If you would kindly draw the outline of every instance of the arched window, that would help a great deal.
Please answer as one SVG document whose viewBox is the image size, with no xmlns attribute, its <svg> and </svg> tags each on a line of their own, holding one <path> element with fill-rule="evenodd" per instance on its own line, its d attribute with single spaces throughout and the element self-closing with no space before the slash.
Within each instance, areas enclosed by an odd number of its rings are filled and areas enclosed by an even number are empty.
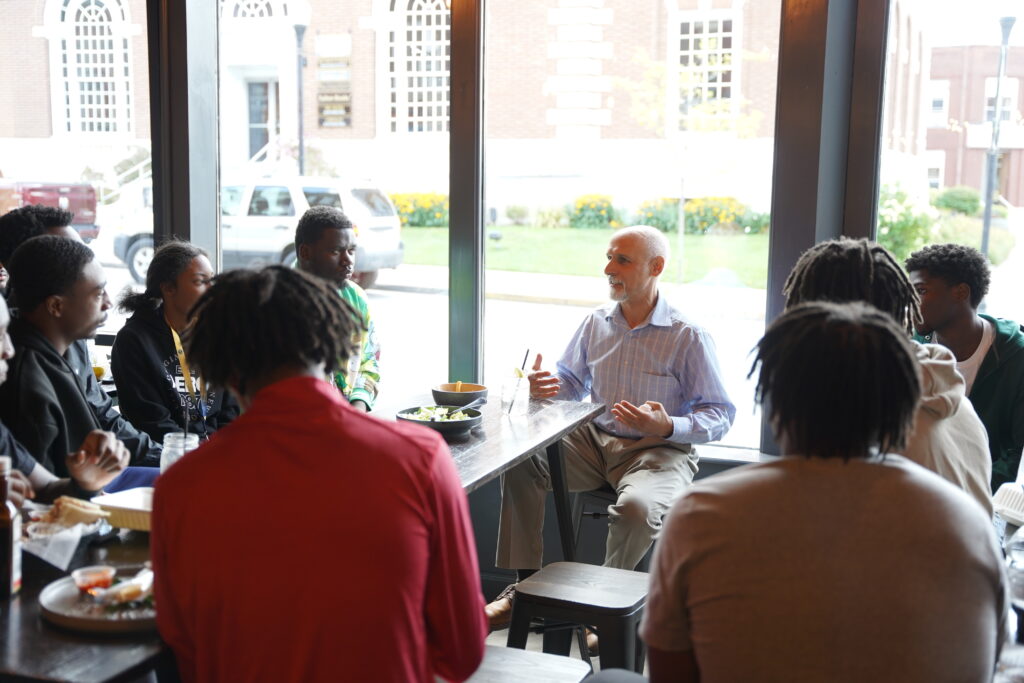
<svg viewBox="0 0 1024 683">
<path fill-rule="evenodd" d="M 55 82 L 55 129 L 68 133 L 127 133 L 132 131 L 132 78 L 129 16 L 123 0 L 60 0 L 57 17 L 56 36 L 51 42 L 51 56 L 56 58 L 57 72 Z"/>
<path fill-rule="evenodd" d="M 388 47 L 390 131 L 396 133 L 448 132 L 450 107 L 450 13 L 442 0 L 391 0 L 391 9 L 395 20 L 390 30 Z"/>
<path fill-rule="evenodd" d="M 270 0 L 220 0 L 220 12 L 222 17 L 242 19 L 247 18 L 268 18 L 288 16 L 288 10 L 287 3 Z"/>
</svg>

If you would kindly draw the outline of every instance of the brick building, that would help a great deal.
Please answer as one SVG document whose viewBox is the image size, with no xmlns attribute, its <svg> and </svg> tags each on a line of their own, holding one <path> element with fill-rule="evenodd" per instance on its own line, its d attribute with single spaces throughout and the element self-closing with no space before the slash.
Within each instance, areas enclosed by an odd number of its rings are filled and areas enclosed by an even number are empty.
<svg viewBox="0 0 1024 683">
<path fill-rule="evenodd" d="M 998 71 L 999 47 L 995 46 L 936 47 L 932 52 L 927 110 L 927 142 L 929 183 L 936 188 L 963 185 L 983 190 L 985 183 L 987 150 L 990 146 L 995 109 L 995 89 Z M 1024 127 L 1022 123 L 1022 98 L 1024 94 L 1024 47 L 1011 47 L 1008 51 L 1005 77 L 1000 95 L 1003 102 L 1000 142 L 1003 152 L 997 187 L 999 193 L 1015 206 L 1024 205 Z"/>
<path fill-rule="evenodd" d="M 556 206 L 583 192 L 607 192 L 626 207 L 657 196 L 731 195 L 766 211 L 770 200 L 781 0 L 540 0 L 489 3 L 486 19 L 486 116 L 488 200 L 492 205 Z M 294 172 L 298 136 L 299 72 L 296 23 L 303 24 L 301 88 L 307 171 L 372 177 L 390 191 L 447 190 L 448 14 L 443 0 L 308 0 L 308 18 L 297 0 L 222 0 L 220 17 L 220 166 L 224 174 Z M 0 102 L 0 169 L 12 175 L 51 170 L 56 150 L 66 178 L 109 165 L 150 144 L 144 0 L 7 0 L 0 80 L 4 92 L 20 94 Z M 908 159 L 920 158 L 922 77 L 927 59 L 913 15 L 914 0 L 894 0 L 889 86 L 893 106 L 886 121 L 885 145 Z"/>
</svg>

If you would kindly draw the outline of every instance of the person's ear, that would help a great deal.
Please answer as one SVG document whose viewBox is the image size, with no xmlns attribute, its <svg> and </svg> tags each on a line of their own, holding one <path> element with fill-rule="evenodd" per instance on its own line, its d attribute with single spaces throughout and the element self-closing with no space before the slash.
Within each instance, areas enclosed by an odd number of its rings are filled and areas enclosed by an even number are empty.
<svg viewBox="0 0 1024 683">
<path fill-rule="evenodd" d="M 65 301 L 63 296 L 59 295 L 51 295 L 44 300 L 43 304 L 47 312 L 51 317 L 58 318 L 62 317 L 65 306 Z"/>
<path fill-rule="evenodd" d="M 665 261 L 664 257 L 660 256 L 656 256 L 651 260 L 650 265 L 650 271 L 651 275 L 656 277 L 660 275 L 664 270 L 665 265 Z"/>
<path fill-rule="evenodd" d="M 969 301 L 971 296 L 971 287 L 966 283 L 959 283 L 952 288 L 952 292 L 956 301 L 960 302 Z"/>
<path fill-rule="evenodd" d="M 172 295 L 176 292 L 176 283 L 170 282 L 165 282 L 160 285 L 160 290 L 162 297 L 166 298 Z"/>
<path fill-rule="evenodd" d="M 309 261 L 311 257 L 311 246 L 308 244 L 302 244 L 298 246 L 297 253 L 298 258 L 300 263 Z"/>
</svg>

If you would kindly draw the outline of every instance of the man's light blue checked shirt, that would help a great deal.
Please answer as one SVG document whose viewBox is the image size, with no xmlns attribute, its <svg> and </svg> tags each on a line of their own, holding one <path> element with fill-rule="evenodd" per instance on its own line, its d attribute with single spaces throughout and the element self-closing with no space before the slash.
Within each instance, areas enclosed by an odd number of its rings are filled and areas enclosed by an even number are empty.
<svg viewBox="0 0 1024 683">
<path fill-rule="evenodd" d="M 590 394 L 592 402 L 605 404 L 607 410 L 594 421 L 603 430 L 621 437 L 639 438 L 645 435 L 618 422 L 609 410 L 615 403 L 624 400 L 638 406 L 649 400 L 662 402 L 674 425 L 674 431 L 667 439 L 673 442 L 697 444 L 720 440 L 728 431 L 735 416 L 735 407 L 730 401 L 723 385 L 712 339 L 704 329 L 689 322 L 660 295 L 649 319 L 630 330 L 618 303 L 610 303 L 595 310 L 580 326 L 557 365 L 556 372 L 561 381 L 558 399 L 581 400 Z"/>
</svg>

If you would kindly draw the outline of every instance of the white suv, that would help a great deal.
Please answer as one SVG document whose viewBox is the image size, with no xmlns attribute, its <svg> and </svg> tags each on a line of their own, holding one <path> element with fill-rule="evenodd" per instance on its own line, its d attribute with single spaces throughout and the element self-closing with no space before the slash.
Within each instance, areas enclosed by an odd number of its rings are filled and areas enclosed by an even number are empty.
<svg viewBox="0 0 1024 683">
<path fill-rule="evenodd" d="M 252 267 L 277 263 L 293 264 L 295 260 L 294 239 L 297 221 L 309 207 L 319 205 L 340 207 L 353 223 L 357 236 L 356 279 L 364 288 L 374 285 L 379 268 L 394 268 L 402 263 L 403 255 L 399 218 L 393 205 L 384 193 L 370 183 L 348 182 L 334 178 L 292 176 L 259 178 L 244 182 L 226 181 L 221 188 L 221 236 L 223 268 Z M 153 247 L 151 235 L 120 235 L 115 238 L 114 252 L 127 266 L 137 282 L 144 282 Z"/>
</svg>

